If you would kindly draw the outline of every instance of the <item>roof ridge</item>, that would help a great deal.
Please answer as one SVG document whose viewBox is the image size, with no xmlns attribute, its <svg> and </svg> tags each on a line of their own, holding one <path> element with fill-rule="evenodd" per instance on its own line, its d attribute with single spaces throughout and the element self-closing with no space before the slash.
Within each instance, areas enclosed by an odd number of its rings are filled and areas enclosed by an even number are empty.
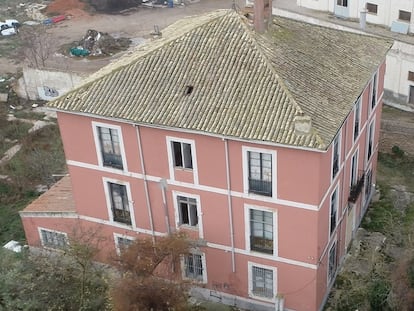
<svg viewBox="0 0 414 311">
<path fill-rule="evenodd" d="M 266 63 L 268 67 L 272 72 L 281 87 L 288 97 L 290 101 L 289 101 L 295 108 L 296 113 L 294 114 L 297 116 L 307 116 L 312 120 L 311 116 L 305 113 L 302 108 L 295 99 L 295 98 L 288 88 L 283 80 L 277 72 L 273 65 L 266 54 L 261 50 L 267 48 L 264 46 L 259 44 L 260 41 L 265 40 L 267 41 L 267 37 L 265 35 L 256 33 L 256 32 L 251 30 L 248 25 L 248 18 L 238 13 L 239 17 L 244 20 L 241 24 L 245 27 L 250 38 L 251 35 L 251 41 L 254 46 L 256 46 L 258 52 Z M 321 147 L 326 145 L 322 138 L 317 131 L 312 125 L 310 134 L 314 134 L 316 139 Z M 274 21 L 272 16 L 272 26 Z M 256 40 L 261 39 L 263 40 Z"/>
</svg>

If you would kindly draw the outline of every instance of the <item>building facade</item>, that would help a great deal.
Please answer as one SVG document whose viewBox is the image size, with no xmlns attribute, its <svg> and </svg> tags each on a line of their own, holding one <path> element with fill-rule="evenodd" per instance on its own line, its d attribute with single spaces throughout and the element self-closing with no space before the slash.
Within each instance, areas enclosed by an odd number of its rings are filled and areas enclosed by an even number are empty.
<svg viewBox="0 0 414 311">
<path fill-rule="evenodd" d="M 28 244 L 54 249 L 64 246 L 70 237 L 91 232 L 100 236 L 102 242 L 100 260 L 104 261 L 119 248 L 138 238 L 165 235 L 180 229 L 200 245 L 182 260 L 182 277 L 196 281 L 194 295 L 252 310 L 321 310 L 334 280 L 337 269 L 374 193 L 381 109 L 385 68 L 384 57 L 391 44 L 377 38 L 368 38 L 348 33 L 341 33 L 344 44 L 339 43 L 337 31 L 280 18 L 274 20 L 264 34 L 257 33 L 243 14 L 225 10 L 183 20 L 163 30 L 163 37 L 155 39 L 129 56 L 95 74 L 80 87 L 50 104 L 57 112 L 69 173 L 51 189 L 21 212 Z M 332 58 L 321 60 L 320 54 L 327 43 L 332 44 Z M 355 51 L 341 65 L 334 60 L 343 59 L 343 49 L 350 46 Z M 375 46 L 378 55 L 366 54 Z"/>
<path fill-rule="evenodd" d="M 414 1 L 412 0 L 402 0 L 397 2 L 390 0 L 310 0 L 297 0 L 297 5 L 316 10 L 331 12 L 337 16 L 347 18 L 359 19 L 361 16 L 361 12 L 366 13 L 366 22 L 374 24 L 383 25 L 390 27 L 395 27 L 397 31 L 413 32 L 413 22 L 411 19 L 411 14 L 413 13 Z"/>
</svg>

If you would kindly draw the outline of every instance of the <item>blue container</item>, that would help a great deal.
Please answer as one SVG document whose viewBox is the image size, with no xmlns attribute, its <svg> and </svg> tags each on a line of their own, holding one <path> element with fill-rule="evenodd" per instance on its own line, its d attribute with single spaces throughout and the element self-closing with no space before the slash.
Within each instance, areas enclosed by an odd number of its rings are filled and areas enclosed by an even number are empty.
<svg viewBox="0 0 414 311">
<path fill-rule="evenodd" d="M 169 8 L 173 8 L 173 0 L 168 0 L 168 6 Z"/>
</svg>

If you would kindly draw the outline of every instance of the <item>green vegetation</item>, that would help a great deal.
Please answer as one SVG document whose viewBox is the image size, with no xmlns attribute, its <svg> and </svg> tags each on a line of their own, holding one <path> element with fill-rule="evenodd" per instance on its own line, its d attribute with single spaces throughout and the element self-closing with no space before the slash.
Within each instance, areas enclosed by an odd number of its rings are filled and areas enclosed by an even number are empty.
<svg viewBox="0 0 414 311">
<path fill-rule="evenodd" d="M 65 173 L 65 160 L 59 132 L 57 125 L 49 125 L 28 135 L 21 140 L 22 146 L 21 150 L 0 170 L 0 174 L 13 176 L 14 182 L 22 189 L 31 188 L 39 183 L 50 186 L 56 181 L 52 175 Z"/>
<path fill-rule="evenodd" d="M 127 248 L 123 249 L 120 256 L 114 257 L 119 271 L 93 262 L 93 258 L 99 253 L 101 241 L 97 232 L 83 232 L 79 227 L 79 231 L 75 238 L 71 239 L 67 247 L 58 252 L 36 252 L 25 249 L 19 254 L 0 248 L 0 310 L 25 310 L 29 311 L 45 310 L 45 306 L 52 311 L 64 310 L 71 311 L 85 310 L 92 311 L 126 310 L 159 311 L 165 310 L 210 311 L 237 311 L 237 308 L 220 305 L 213 303 L 188 303 L 188 291 L 192 282 L 184 281 L 170 281 L 156 277 L 156 270 L 170 271 L 172 277 L 179 271 L 180 257 L 187 254 L 191 246 L 190 242 L 185 235 L 178 234 L 152 239 L 137 239 Z"/>
<path fill-rule="evenodd" d="M 407 155 L 399 146 L 394 146 L 392 149 L 392 153 L 379 153 L 379 160 L 378 175 L 377 180 L 381 183 L 388 185 L 405 185 L 407 189 L 414 190 L 414 157 Z"/>
<path fill-rule="evenodd" d="M 24 243 L 25 238 L 20 218 L 18 212 L 27 206 L 37 195 L 32 191 L 22 192 L 6 182 L 0 180 L 0 246 L 1 246 L 13 239 Z"/>
<path fill-rule="evenodd" d="M 19 118 L 17 119 L 35 120 L 42 120 L 45 118 L 45 114 L 31 111 L 23 110 L 18 110 L 13 113 L 14 117 Z"/>
<path fill-rule="evenodd" d="M 24 243 L 25 237 L 18 212 L 27 206 L 38 194 L 35 190 L 36 185 L 44 185 L 49 186 L 56 181 L 52 175 L 65 173 L 66 169 L 63 149 L 58 128 L 56 124 L 49 125 L 35 132 L 27 133 L 34 124 L 28 120 L 41 120 L 45 115 L 34 112 L 30 109 L 20 109 L 11 111 L 17 119 L 7 122 L 8 104 L 1 104 L 0 109 L 0 160 L 8 149 L 19 144 L 21 148 L 12 159 L 1 164 L 0 165 L 0 246 L 13 239 Z M 8 82 L 1 82 L 0 87 L 2 92 L 7 92 L 14 97 L 13 92 L 9 92 Z M 26 104 L 30 107 L 31 103 Z"/>
<path fill-rule="evenodd" d="M 2 276 L 0 280 L 0 310 L 45 310 L 46 305 L 48 310 L 82 310 L 99 311 L 111 310 L 108 294 L 108 272 L 101 267 L 93 264 L 92 259 L 96 253 L 96 249 L 93 245 L 83 244 L 76 241 L 71 241 L 70 245 L 64 252 L 56 254 L 38 253 L 23 251 L 20 255 L 0 248 L 0 272 Z"/>
<path fill-rule="evenodd" d="M 412 310 L 414 306 L 414 204 L 413 200 L 414 178 L 414 157 L 407 154 L 398 146 L 394 146 L 391 153 L 379 153 L 377 188 L 380 192 L 380 199 L 371 204 L 360 226 L 367 231 L 367 236 L 378 241 L 373 245 L 379 245 L 373 250 L 367 250 L 367 242 L 363 239 L 351 251 L 355 257 L 354 262 L 360 267 L 361 271 L 345 271 L 338 275 L 334 288 L 329 298 L 325 310 L 331 310 L 352 311 L 357 310 L 377 310 L 381 311 L 396 310 Z M 375 244 L 382 239 L 383 243 Z"/>
</svg>

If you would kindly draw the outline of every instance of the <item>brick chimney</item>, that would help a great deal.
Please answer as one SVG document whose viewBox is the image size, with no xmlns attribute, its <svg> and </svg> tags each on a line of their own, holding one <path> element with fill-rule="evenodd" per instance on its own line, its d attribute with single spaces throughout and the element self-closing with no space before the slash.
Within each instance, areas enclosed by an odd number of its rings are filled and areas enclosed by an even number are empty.
<svg viewBox="0 0 414 311">
<path fill-rule="evenodd" d="M 264 33 L 268 28 L 272 18 L 272 0 L 254 0 L 254 26 L 255 30 L 259 33 Z"/>
</svg>

